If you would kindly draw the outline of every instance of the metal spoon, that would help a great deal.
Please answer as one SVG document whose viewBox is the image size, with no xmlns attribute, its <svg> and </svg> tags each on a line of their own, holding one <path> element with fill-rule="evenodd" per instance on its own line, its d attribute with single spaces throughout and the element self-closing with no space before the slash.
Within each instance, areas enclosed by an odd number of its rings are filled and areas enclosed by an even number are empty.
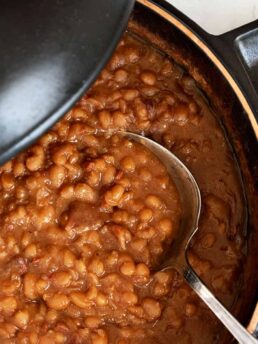
<svg viewBox="0 0 258 344">
<path fill-rule="evenodd" d="M 257 344 L 258 342 L 237 320 L 221 303 L 205 285 L 200 279 L 191 267 L 187 258 L 187 250 L 192 239 L 198 229 L 198 225 L 201 207 L 201 198 L 199 188 L 193 176 L 184 164 L 173 154 L 168 150 L 162 146 L 148 138 L 129 132 L 124 132 L 123 136 L 142 144 L 155 154 L 165 166 L 169 174 L 176 185 L 179 192 L 182 205 L 182 218 L 180 230 L 180 234 L 177 239 L 173 242 L 173 246 L 169 258 L 160 267 L 161 271 L 172 267 L 176 268 L 183 276 L 186 281 L 230 332 L 240 344 Z"/>
</svg>

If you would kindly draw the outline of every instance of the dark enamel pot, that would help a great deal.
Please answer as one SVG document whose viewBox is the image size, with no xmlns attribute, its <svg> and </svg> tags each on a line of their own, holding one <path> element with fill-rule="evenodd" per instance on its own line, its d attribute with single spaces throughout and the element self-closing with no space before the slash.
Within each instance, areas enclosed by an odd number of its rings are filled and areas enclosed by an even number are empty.
<svg viewBox="0 0 258 344">
<path fill-rule="evenodd" d="M 151 1 L 145 0 L 138 0 L 135 7 L 128 29 L 151 44 L 156 46 L 170 56 L 184 68 L 198 83 L 209 99 L 225 130 L 237 157 L 241 171 L 248 204 L 248 221 L 247 230 L 248 254 L 244 267 L 244 282 L 238 301 L 233 307 L 231 311 L 257 338 L 258 332 L 257 280 L 258 218 L 258 195 L 257 191 L 258 179 L 258 127 L 257 123 L 258 117 L 258 64 L 257 60 L 258 38 L 258 20 L 226 34 L 219 36 L 210 35 L 164 0 Z M 227 344 L 230 340 L 226 333 L 224 341 Z"/>
<path fill-rule="evenodd" d="M 258 181 L 258 127 L 257 123 L 258 117 L 258 21 L 245 26 L 221 36 L 213 36 L 204 31 L 180 12 L 163 0 L 137 0 L 127 29 L 163 51 L 185 69 L 197 82 L 199 86 L 205 93 L 224 128 L 227 136 L 235 152 L 241 171 L 248 207 L 248 220 L 246 238 L 248 244 L 246 261 L 243 266 L 244 274 L 242 288 L 238 301 L 231 310 L 234 315 L 258 337 L 258 331 L 257 284 L 258 221 L 258 195 L 257 191 Z M 112 46 L 99 43 L 91 49 L 83 49 L 80 61 L 71 55 L 64 65 L 64 75 L 71 77 L 71 83 L 64 94 L 57 86 L 57 93 L 50 98 L 55 99 L 52 108 L 41 107 L 38 115 L 42 114 L 41 118 L 34 115 L 34 120 L 33 124 L 24 117 L 22 122 L 18 112 L 18 122 L 12 117 L 9 122 L 20 130 L 21 122 L 24 127 L 17 137 L 11 138 L 0 117 L 0 129 L 2 133 L 2 140 L 6 137 L 6 146 L 2 145 L 0 150 L 1 156 L 0 163 L 4 162 L 16 154 L 34 141 L 60 118 L 78 99 L 96 78 L 101 69 L 110 56 L 126 24 L 127 18 L 125 13 L 129 14 L 134 1 L 123 1 L 124 5 L 118 12 L 117 21 L 112 23 L 112 31 L 107 31 L 107 43 L 112 35 L 114 37 Z M 65 44 L 72 42 L 71 39 L 62 40 L 73 32 L 66 26 L 65 36 L 60 30 L 60 35 L 54 39 L 60 38 L 59 50 L 53 49 L 53 57 L 60 56 Z M 86 63 L 85 57 L 90 51 L 94 57 L 104 55 L 103 62 L 96 59 L 91 60 L 92 64 Z M 65 2 L 74 9 L 76 4 L 86 11 L 83 5 L 87 6 L 87 1 Z M 58 18 L 62 24 L 62 13 L 57 10 L 52 1 L 53 11 L 59 14 Z M 101 27 L 100 23 L 102 13 L 99 13 L 99 19 L 94 25 Z M 230 340 L 225 331 L 224 343 L 229 343 Z M 79 37 L 83 48 L 83 42 L 87 35 Z M 21 12 L 18 7 L 16 22 Z M 72 18 L 77 23 L 76 12 Z M 11 48 L 16 49 L 11 43 L 9 36 L 9 41 Z M 39 98 L 41 105 L 49 105 L 44 103 Z M 118 0 L 108 3 L 118 4 Z M 91 4 L 96 5 L 97 1 L 93 0 Z M 22 67 L 25 65 L 20 57 Z M 24 75 L 28 72 L 22 68 Z M 87 77 L 81 80 L 86 72 Z M 54 65 L 60 68 L 60 63 Z M 18 109 L 22 113 L 22 106 Z M 8 4 L 9 0 L 2 3 Z M 43 5 L 38 8 L 43 10 Z M 72 78 L 76 73 L 76 79 Z M 14 29 L 13 35 L 17 34 Z M 26 26 L 30 23 L 28 19 Z"/>
</svg>

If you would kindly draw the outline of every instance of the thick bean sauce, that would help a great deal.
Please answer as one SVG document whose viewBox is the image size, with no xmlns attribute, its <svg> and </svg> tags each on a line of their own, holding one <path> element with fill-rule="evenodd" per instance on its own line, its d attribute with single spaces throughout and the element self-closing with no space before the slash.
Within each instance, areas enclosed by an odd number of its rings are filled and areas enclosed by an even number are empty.
<svg viewBox="0 0 258 344">
<path fill-rule="evenodd" d="M 115 53 L 95 84 L 70 112 L 32 147 L 1 167 L 0 182 L 0 343 L 48 344 L 53 343 L 89 344 L 176 343 L 213 343 L 218 339 L 219 331 L 217 321 L 175 270 L 153 273 L 152 270 L 178 233 L 181 209 L 178 192 L 158 159 L 142 146 L 117 134 L 116 130 L 129 130 L 147 135 L 171 150 L 190 168 L 201 188 L 203 204 L 199 231 L 189 253 L 189 260 L 195 270 L 226 305 L 231 306 L 238 293 L 240 276 L 239 269 L 243 255 L 243 210 L 239 178 L 235 162 L 223 132 L 192 79 L 167 58 L 150 47 L 125 34 Z"/>
</svg>

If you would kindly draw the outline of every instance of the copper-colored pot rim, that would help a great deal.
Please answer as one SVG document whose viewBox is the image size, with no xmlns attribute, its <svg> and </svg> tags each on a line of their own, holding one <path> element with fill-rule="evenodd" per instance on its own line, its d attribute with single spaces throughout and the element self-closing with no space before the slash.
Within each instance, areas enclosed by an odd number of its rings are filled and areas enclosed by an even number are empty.
<svg viewBox="0 0 258 344">
<path fill-rule="evenodd" d="M 232 76 L 224 66 L 220 60 L 202 40 L 196 35 L 186 26 L 176 18 L 173 14 L 168 12 L 152 2 L 148 0 L 135 0 L 139 3 L 147 7 L 158 14 L 172 24 L 182 32 L 198 46 L 209 58 L 217 67 L 228 82 L 242 105 L 248 117 L 254 131 L 256 137 L 258 140 L 258 125 L 256 121 L 255 116 L 246 98 L 236 82 Z"/>
</svg>

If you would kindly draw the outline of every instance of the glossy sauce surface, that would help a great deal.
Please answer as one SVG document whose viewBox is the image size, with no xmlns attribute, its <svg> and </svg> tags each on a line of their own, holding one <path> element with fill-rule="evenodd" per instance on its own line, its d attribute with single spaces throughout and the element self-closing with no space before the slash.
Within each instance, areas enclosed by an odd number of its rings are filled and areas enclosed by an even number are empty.
<svg viewBox="0 0 258 344">
<path fill-rule="evenodd" d="M 243 224 L 244 212 L 240 181 L 235 161 L 223 131 L 192 79 L 165 56 L 126 34 L 109 63 L 95 84 L 70 113 L 32 147 L 1 168 L 0 210 L 1 214 L 0 249 L 0 338 L 3 343 L 90 343 L 94 344 L 159 343 L 214 343 L 219 337 L 218 323 L 208 310 L 174 270 L 152 274 L 151 269 L 157 262 L 177 233 L 181 207 L 177 191 L 160 162 L 146 149 L 115 134 L 115 130 L 129 130 L 149 136 L 172 151 L 188 166 L 200 186 L 203 202 L 199 231 L 189 253 L 190 262 L 196 271 L 227 306 L 231 306 L 237 296 L 241 281 L 240 266 L 244 255 Z"/>
</svg>

